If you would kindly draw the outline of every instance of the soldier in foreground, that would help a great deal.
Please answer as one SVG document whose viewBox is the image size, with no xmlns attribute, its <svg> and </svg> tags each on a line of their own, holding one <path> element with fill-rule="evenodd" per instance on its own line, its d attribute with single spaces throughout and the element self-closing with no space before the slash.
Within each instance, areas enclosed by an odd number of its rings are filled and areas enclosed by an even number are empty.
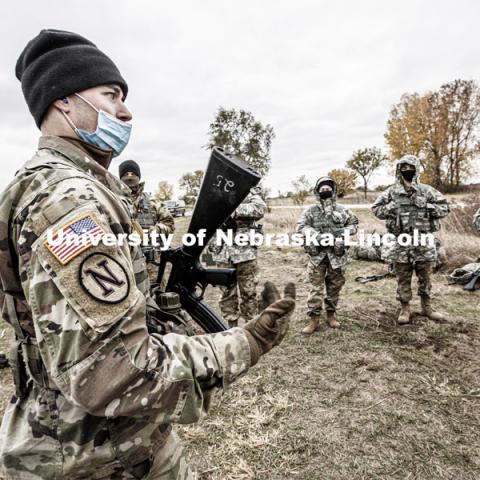
<svg viewBox="0 0 480 480">
<path fill-rule="evenodd" d="M 309 296 L 307 301 L 309 321 L 308 325 L 301 331 L 305 334 L 311 334 L 319 328 L 323 306 L 325 303 L 326 316 L 328 325 L 333 328 L 338 328 L 340 324 L 336 315 L 337 306 L 340 292 L 345 282 L 345 270 L 348 259 L 348 254 L 343 237 L 347 231 L 352 235 L 357 232 L 358 219 L 350 210 L 336 203 L 337 185 L 331 177 L 321 177 L 316 184 L 314 190 L 318 203 L 306 209 L 298 221 L 296 231 L 306 236 L 309 231 L 318 238 L 325 234 L 333 235 L 335 242 L 334 246 L 321 246 L 307 245 L 305 249 L 309 258 L 307 270 L 307 278 L 311 285 Z M 324 299 L 324 289 L 326 294 Z"/>
<path fill-rule="evenodd" d="M 21 168 L 0 198 L 0 279 L 3 318 L 14 327 L 16 335 L 12 369 L 17 390 L 5 412 L 0 433 L 0 478 L 13 480 L 64 479 L 138 479 L 188 479 L 193 478 L 171 424 L 196 422 L 208 406 L 207 398 L 215 389 L 228 387 L 283 338 L 295 303 L 292 298 L 278 299 L 244 328 L 235 328 L 221 333 L 189 337 L 172 333 L 151 335 L 146 327 L 152 301 L 148 294 L 148 279 L 142 278 L 146 263 L 140 248 L 119 243 L 114 245 L 91 241 L 101 239 L 108 233 L 127 234 L 133 231 L 128 188 L 107 170 L 113 156 L 119 155 L 129 140 L 132 116 L 124 103 L 128 87 L 114 63 L 91 42 L 75 33 L 45 29 L 27 45 L 17 62 L 16 70 L 27 104 L 42 135 L 36 155 Z M 78 248 L 57 240 L 65 233 L 84 239 Z"/>
<path fill-rule="evenodd" d="M 446 199 L 442 194 L 432 187 L 419 182 L 420 166 L 418 158 L 413 155 L 405 155 L 396 163 L 396 183 L 378 197 L 372 206 L 372 210 L 376 217 L 386 221 L 387 231 L 397 236 L 401 234 L 413 235 L 415 229 L 422 233 L 432 233 L 438 231 L 440 227 L 439 220 L 449 214 L 449 207 Z M 412 298 L 411 284 L 413 272 L 418 276 L 418 293 L 421 299 L 421 313 L 430 319 L 440 321 L 445 319 L 444 315 L 434 311 L 431 305 L 431 276 L 434 263 L 437 259 L 437 249 L 435 244 L 423 246 L 419 245 L 401 246 L 397 243 L 392 250 L 392 258 L 398 282 L 397 293 L 397 299 L 402 306 L 397 320 L 399 324 L 405 324 L 410 322 L 410 302 Z"/>
<path fill-rule="evenodd" d="M 134 220 L 138 223 L 142 230 L 149 234 L 155 230 L 158 234 L 168 235 L 173 233 L 175 229 L 174 218 L 162 204 L 151 199 L 150 195 L 144 191 L 145 182 L 140 182 L 141 176 L 140 166 L 134 160 L 126 160 L 119 165 L 119 177 L 131 190 L 130 198 L 134 207 Z M 158 269 L 154 262 L 159 262 L 160 253 L 159 248 L 154 248 L 154 246 L 144 246 L 142 250 L 146 258 L 149 277 L 151 284 L 156 282 L 156 277 Z"/>
<path fill-rule="evenodd" d="M 227 321 L 230 327 L 234 327 L 253 318 L 257 311 L 257 294 L 256 290 L 258 282 L 257 268 L 257 247 L 250 245 L 229 245 L 225 244 L 218 246 L 211 243 L 211 248 L 213 259 L 220 267 L 232 267 L 236 269 L 237 283 L 231 288 L 221 287 L 222 295 L 219 303 L 222 314 Z M 262 219 L 266 210 L 266 205 L 259 193 L 259 188 L 254 188 L 244 201 L 236 210 L 227 228 L 231 228 L 234 234 L 248 233 L 252 229 L 258 231 L 262 229 L 255 223 Z"/>
</svg>

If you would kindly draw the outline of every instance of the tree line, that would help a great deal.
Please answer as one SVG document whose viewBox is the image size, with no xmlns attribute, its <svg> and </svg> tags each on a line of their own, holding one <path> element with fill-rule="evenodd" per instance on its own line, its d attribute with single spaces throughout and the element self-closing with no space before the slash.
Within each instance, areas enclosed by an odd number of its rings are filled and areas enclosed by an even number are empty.
<svg viewBox="0 0 480 480">
<path fill-rule="evenodd" d="M 415 92 L 402 95 L 399 102 L 391 108 L 384 136 L 388 151 L 387 155 L 378 147 L 361 148 L 353 152 L 344 167 L 331 170 L 328 174 L 337 181 L 338 195 L 342 197 L 356 189 L 359 181 L 366 199 L 373 175 L 385 164 L 393 170 L 394 163 L 405 154 L 417 155 L 424 170 L 420 180 L 444 192 L 451 192 L 459 189 L 475 171 L 475 163 L 480 152 L 480 142 L 478 137 L 480 122 L 480 89 L 474 80 L 459 80 L 441 85 L 439 89 L 421 94 Z M 216 145 L 237 154 L 265 177 L 271 167 L 271 148 L 275 133 L 273 127 L 256 119 L 251 112 L 220 107 L 208 129 L 208 141 L 204 148 L 210 150 Z M 188 205 L 194 203 L 203 177 L 202 169 L 182 174 L 178 184 L 183 193 L 182 197 Z M 313 185 L 305 175 L 301 175 L 292 180 L 292 189 L 286 193 L 279 192 L 279 196 L 291 197 L 296 204 L 303 204 L 312 191 Z M 161 180 L 155 198 L 163 201 L 173 198 L 173 185 Z"/>
</svg>

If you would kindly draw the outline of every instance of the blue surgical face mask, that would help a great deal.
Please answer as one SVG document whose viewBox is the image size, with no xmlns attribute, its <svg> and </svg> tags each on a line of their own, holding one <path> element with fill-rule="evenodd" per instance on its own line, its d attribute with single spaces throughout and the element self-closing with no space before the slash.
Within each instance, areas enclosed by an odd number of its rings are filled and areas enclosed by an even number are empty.
<svg viewBox="0 0 480 480">
<path fill-rule="evenodd" d="M 77 93 L 74 94 L 82 99 L 98 113 L 97 126 L 95 132 L 90 132 L 77 128 L 66 114 L 62 112 L 69 123 L 72 127 L 79 138 L 88 143 L 96 146 L 104 150 L 113 150 L 113 156 L 120 155 L 128 143 L 130 137 L 132 125 L 122 121 L 102 110 L 98 110 L 94 105 Z"/>
</svg>

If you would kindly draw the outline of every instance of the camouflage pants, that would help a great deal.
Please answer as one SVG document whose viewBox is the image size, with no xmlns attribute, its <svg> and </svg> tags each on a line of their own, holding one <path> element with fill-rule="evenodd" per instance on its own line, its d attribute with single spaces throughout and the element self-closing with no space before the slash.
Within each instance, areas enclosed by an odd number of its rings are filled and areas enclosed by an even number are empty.
<svg viewBox="0 0 480 480">
<path fill-rule="evenodd" d="M 415 263 L 395 263 L 395 270 L 397 278 L 397 300 L 404 303 L 410 302 L 412 298 L 412 290 L 411 285 L 413 272 L 415 272 L 418 280 L 418 295 L 421 297 L 425 297 L 429 298 L 431 293 L 431 280 L 430 280 L 433 262 L 417 262 Z"/>
<path fill-rule="evenodd" d="M 151 286 L 157 283 L 158 274 L 159 266 L 151 262 L 147 262 L 147 270 L 150 283 Z M 160 286 L 161 290 L 165 290 L 168 277 L 168 269 L 166 271 L 167 275 L 163 276 Z M 161 257 L 161 253 L 156 251 L 155 256 L 155 262 L 159 264 Z"/>
<path fill-rule="evenodd" d="M 161 450 L 156 456 L 154 462 L 150 471 L 145 478 L 145 480 L 193 480 L 194 477 L 191 470 L 186 461 L 184 454 L 184 450 L 175 432 L 172 432 L 167 442 Z"/>
<path fill-rule="evenodd" d="M 194 476 L 186 461 L 183 447 L 174 431 L 168 437 L 165 443 L 156 454 L 152 465 L 149 472 L 145 474 L 145 469 L 137 467 L 133 473 L 127 472 L 118 462 L 118 466 L 110 469 L 108 474 L 102 474 L 94 469 L 88 474 L 85 473 L 77 475 L 72 473 L 59 477 L 58 474 L 58 465 L 51 465 L 43 463 L 36 458 L 43 458 L 43 462 L 49 461 L 49 457 L 43 454 L 31 454 L 32 461 L 28 455 L 26 455 L 28 467 L 23 466 L 15 472 L 14 468 L 10 467 L 7 474 L 0 473 L 0 479 L 5 480 L 43 480 L 52 478 L 59 478 L 85 480 L 136 480 L 140 479 L 147 480 L 194 480 Z M 60 454 L 56 451 L 52 451 L 52 459 Z M 94 458 L 96 452 L 93 448 L 92 455 Z M 19 458 L 19 465 L 21 461 Z"/>
<path fill-rule="evenodd" d="M 192 480 L 195 478 L 185 459 L 184 450 L 175 432 L 171 432 L 166 443 L 156 455 L 152 466 L 148 474 L 142 477 L 133 475 L 124 471 L 120 471 L 101 480 L 134 480 L 140 478 L 144 480 Z"/>
<path fill-rule="evenodd" d="M 148 278 L 149 276 L 150 285 L 153 285 L 157 280 L 158 270 L 158 266 L 157 266 L 150 262 L 147 263 Z"/>
<path fill-rule="evenodd" d="M 222 296 L 219 303 L 222 314 L 227 321 L 237 321 L 240 316 L 247 321 L 253 318 L 257 312 L 257 299 L 256 288 L 258 283 L 257 268 L 257 259 L 239 263 L 234 265 L 236 269 L 237 279 L 237 284 L 231 288 L 221 287 L 222 292 Z M 222 264 L 218 266 L 224 268 L 232 267 L 232 265 Z"/>
<path fill-rule="evenodd" d="M 307 268 L 307 278 L 311 286 L 307 303 L 308 311 L 308 315 L 317 315 L 321 313 L 324 303 L 326 311 L 336 311 L 338 301 L 340 292 L 345 282 L 344 269 L 342 268 L 333 269 L 327 257 L 316 267 L 310 262 Z M 324 294 L 326 289 L 326 297 Z"/>
</svg>

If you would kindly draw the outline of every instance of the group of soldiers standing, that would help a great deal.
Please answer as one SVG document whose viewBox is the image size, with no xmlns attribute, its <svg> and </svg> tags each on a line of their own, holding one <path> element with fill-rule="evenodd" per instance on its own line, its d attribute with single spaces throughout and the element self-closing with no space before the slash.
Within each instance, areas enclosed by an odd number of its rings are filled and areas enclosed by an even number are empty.
<svg viewBox="0 0 480 480">
<path fill-rule="evenodd" d="M 348 248 L 343 242 L 346 231 L 352 237 L 358 230 L 358 218 L 346 207 L 337 203 L 337 186 L 335 180 L 329 177 L 320 177 L 316 183 L 314 191 L 318 203 L 305 209 L 298 222 L 296 231 L 306 237 L 308 233 L 320 236 L 330 234 L 335 238 L 333 246 L 304 246 L 308 257 L 307 278 L 310 288 L 307 304 L 309 320 L 302 333 L 311 334 L 319 329 L 324 309 L 327 325 L 337 329 L 340 325 L 336 312 L 340 294 L 345 281 L 345 272 L 349 261 Z M 439 221 L 449 213 L 448 202 L 442 194 L 431 186 L 419 182 L 420 164 L 417 157 L 408 154 L 398 161 L 395 168 L 396 176 L 395 183 L 377 198 L 372 207 L 373 215 L 386 222 L 386 231 L 396 236 L 403 234 L 413 235 L 414 229 L 421 233 L 436 233 L 440 227 Z M 390 263 L 397 279 L 397 298 L 400 307 L 397 321 L 399 325 L 409 323 L 411 315 L 410 304 L 412 297 L 412 279 L 414 272 L 418 279 L 418 293 L 421 303 L 421 314 L 435 321 L 445 321 L 445 316 L 433 309 L 431 302 L 431 274 L 439 256 L 439 244 L 415 245 L 402 246 L 397 243 L 388 249 L 388 258 L 383 259 Z M 247 322 L 257 314 L 257 290 L 258 280 L 257 247 L 249 245 L 219 245 L 212 243 L 209 248 L 218 267 L 234 267 L 237 275 L 237 284 L 231 288 L 223 287 L 219 304 L 221 312 L 231 328 Z M 224 227 L 236 233 L 245 233 L 253 229 L 261 232 L 261 226 L 258 222 L 264 217 L 267 207 L 259 192 L 255 187 Z M 160 229 L 165 229 L 167 224 L 173 232 L 173 218 L 169 222 L 165 214 L 156 217 Z M 480 209 L 474 218 L 474 223 L 480 230 Z M 123 181 L 129 181 L 128 177 L 120 175 Z M 138 219 L 143 218 L 137 206 Z"/>
<path fill-rule="evenodd" d="M 336 313 L 340 293 L 345 282 L 345 271 L 349 261 L 348 248 L 344 244 L 344 236 L 347 231 L 351 237 L 358 231 L 358 218 L 347 208 L 337 203 L 337 185 L 332 177 L 320 177 L 313 189 L 318 202 L 304 211 L 298 222 L 296 231 L 306 236 L 308 231 L 319 237 L 327 233 L 335 237 L 334 246 L 305 246 L 308 257 L 307 278 L 310 288 L 307 304 L 309 321 L 301 333 L 311 334 L 319 329 L 324 309 L 327 324 L 334 329 L 340 326 Z M 377 218 L 385 220 L 387 232 L 394 235 L 420 233 L 436 233 L 440 228 L 439 220 L 449 214 L 449 206 L 445 197 L 435 188 L 419 182 L 420 166 L 418 158 L 413 155 L 404 155 L 395 166 L 396 177 L 395 184 L 379 196 L 372 206 L 372 211 Z M 446 316 L 434 310 L 431 304 L 431 276 L 440 254 L 439 241 L 432 245 L 416 245 L 402 246 L 397 243 L 384 251 L 388 252 L 383 260 L 389 263 L 397 279 L 397 297 L 400 307 L 397 319 L 398 324 L 409 324 L 411 316 L 410 303 L 412 299 L 412 279 L 414 272 L 418 279 L 418 293 L 421 303 L 421 314 L 434 321 L 444 321 Z M 223 316 L 231 328 L 246 323 L 257 314 L 257 292 L 258 278 L 257 247 L 250 245 L 212 244 L 208 246 L 218 267 L 233 267 L 236 271 L 237 283 L 229 288 L 220 286 L 222 293 L 219 306 Z M 135 206 L 136 218 L 144 231 L 154 228 L 163 233 L 172 233 L 175 229 L 173 218 L 161 204 L 152 202 L 140 183 L 140 167 L 131 160 L 121 163 L 119 170 L 120 177 L 132 190 L 132 199 Z M 267 206 L 260 194 L 260 189 L 255 187 L 224 226 L 235 234 L 248 232 L 253 229 L 261 234 L 262 226 L 258 223 L 266 213 Z M 480 232 L 480 208 L 474 216 L 474 224 Z M 147 262 L 154 259 L 147 251 Z M 152 281 L 156 271 L 153 267 L 151 277 Z"/>
<path fill-rule="evenodd" d="M 240 378 L 285 337 L 295 304 L 294 288 L 286 287 L 282 298 L 273 284 L 269 285 L 263 310 L 257 314 L 256 288 L 258 281 L 255 247 L 213 246 L 216 262 L 237 268 L 237 286 L 223 289 L 220 308 L 231 328 L 223 333 L 196 335 L 152 328 L 152 321 L 167 325 L 173 316 L 152 299 L 148 272 L 154 280 L 157 252 L 135 245 L 94 242 L 109 234 L 128 236 L 133 232 L 173 233 L 174 219 L 144 192 L 139 165 L 132 160 L 121 163 L 118 178 L 108 171 L 112 158 L 120 155 L 130 139 L 132 115 L 125 104 L 129 86 L 113 61 L 92 42 L 76 33 L 52 29 L 43 30 L 26 45 L 15 66 L 27 105 L 41 134 L 38 149 L 32 159 L 23 164 L 0 196 L 0 305 L 2 317 L 16 332 L 10 358 L 16 391 L 5 411 L 0 432 L 0 477 L 9 480 L 71 479 L 76 480 L 193 479 L 172 423 L 194 423 L 209 409 L 211 396 Z M 355 234 L 359 221 L 351 211 L 336 202 L 337 185 L 331 177 L 320 177 L 314 189 L 318 202 L 304 212 L 297 226 L 298 233 L 333 234 L 336 242 L 330 247 L 307 247 L 309 280 L 312 286 L 308 300 L 309 323 L 303 333 L 312 334 L 318 327 L 324 306 L 329 327 L 339 327 L 336 311 L 348 259 L 347 247 L 341 237 L 345 231 Z M 449 210 L 446 199 L 436 190 L 418 182 L 419 166 L 416 157 L 407 156 L 398 161 L 396 183 L 378 198 L 372 209 L 392 233 L 434 232 Z M 393 256 L 398 279 L 399 323 L 409 322 L 412 274 L 417 273 L 423 314 L 436 321 L 443 317 L 431 307 L 431 267 L 436 255 L 435 248 L 396 246 Z M 252 191 L 225 226 L 239 232 L 262 228 L 258 224 L 267 208 L 258 191 Z M 65 232 L 83 242 L 71 245 L 61 238 Z M 476 213 L 475 223 L 480 230 L 480 211 Z"/>
<path fill-rule="evenodd" d="M 337 237 L 333 247 L 307 247 L 309 262 L 307 270 L 309 279 L 312 285 L 308 301 L 310 322 L 302 331 L 306 334 L 311 334 L 319 327 L 324 285 L 326 289 L 326 295 L 324 301 L 328 324 L 336 329 L 339 325 L 335 315 L 339 293 L 345 281 L 345 268 L 349 257 L 341 238 L 347 229 L 351 233 L 357 232 L 358 218 L 344 207 L 335 203 L 335 185 L 332 179 L 325 178 L 318 181 L 315 188 L 318 204 L 306 209 L 298 224 L 297 230 L 303 233 L 308 229 L 313 229 L 317 234 L 330 233 Z M 446 198 L 434 188 L 419 182 L 420 166 L 418 159 L 412 155 L 406 155 L 398 161 L 395 168 L 396 176 L 395 183 L 377 198 L 372 207 L 372 211 L 377 218 L 386 221 L 387 232 L 397 237 L 404 233 L 413 236 L 415 229 L 420 233 L 432 233 L 439 230 L 439 220 L 450 212 Z M 397 278 L 397 299 L 401 305 L 397 320 L 399 324 L 410 323 L 410 303 L 412 299 L 412 278 L 414 271 L 418 279 L 418 294 L 421 300 L 422 315 L 437 321 L 443 320 L 444 316 L 432 309 L 431 302 L 431 281 L 432 267 L 437 258 L 436 245 L 412 245 L 404 246 L 397 242 L 389 250 L 390 262 Z M 333 188 L 325 192 L 323 185 L 329 181 Z"/>
<path fill-rule="evenodd" d="M 334 238 L 334 244 L 329 246 L 306 245 L 305 249 L 308 256 L 307 278 L 310 288 L 307 304 L 308 323 L 301 332 L 310 335 L 319 329 L 323 310 L 325 310 L 327 324 L 334 329 L 341 325 L 336 314 L 340 293 L 345 282 L 345 272 L 349 261 L 348 248 L 345 244 L 345 234 L 354 235 L 358 228 L 358 219 L 351 210 L 337 203 L 337 185 L 332 177 L 320 177 L 313 189 L 318 202 L 305 210 L 298 221 L 296 231 L 304 236 L 319 237 L 330 233 Z M 413 236 L 415 230 L 422 234 L 434 233 L 440 229 L 439 221 L 449 213 L 449 206 L 445 197 L 433 187 L 419 182 L 420 164 L 416 156 L 406 155 L 397 162 L 395 169 L 396 175 L 395 183 L 377 198 L 372 207 L 373 215 L 386 222 L 386 231 L 396 237 L 404 233 Z M 435 321 L 444 321 L 446 316 L 434 310 L 431 303 L 432 289 L 431 278 L 433 267 L 438 258 L 438 243 L 422 245 L 413 244 L 405 246 L 396 243 L 389 248 L 387 261 L 391 264 L 397 279 L 397 298 L 400 307 L 397 319 L 398 324 L 408 324 L 411 318 L 410 303 L 412 299 L 412 279 L 414 272 L 418 279 L 418 292 L 421 302 L 421 314 Z M 242 303 L 238 311 L 237 291 L 225 289 L 220 303 L 222 312 L 232 326 L 236 326 L 239 318 L 249 319 L 256 311 L 256 298 L 255 287 L 257 282 L 256 247 L 231 247 L 223 246 L 214 259 L 225 265 L 235 266 L 239 274 L 238 280 Z M 237 211 L 235 219 L 247 228 L 252 228 L 265 212 L 265 205 L 260 196 L 252 194 Z M 475 224 L 480 230 L 480 211 L 476 213 Z"/>
</svg>

